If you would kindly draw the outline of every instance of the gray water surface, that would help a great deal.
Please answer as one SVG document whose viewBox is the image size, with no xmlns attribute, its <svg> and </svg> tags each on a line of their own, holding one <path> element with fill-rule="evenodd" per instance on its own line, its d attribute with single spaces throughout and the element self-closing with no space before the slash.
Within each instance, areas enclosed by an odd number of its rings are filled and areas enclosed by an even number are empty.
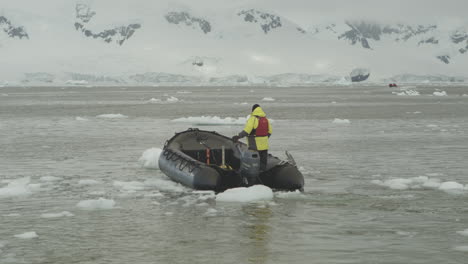
<svg viewBox="0 0 468 264">
<path fill-rule="evenodd" d="M 456 232 L 468 229 L 468 105 L 468 87 L 444 86 L 405 87 L 420 92 L 420 96 L 398 96 L 399 88 L 376 86 L 321 87 L 306 87 L 17 87 L 0 88 L 0 263 L 465 263 L 468 256 L 468 237 Z M 174 134 L 195 125 L 170 121 L 177 118 L 193 116 L 246 117 L 253 103 L 259 103 L 274 121 L 270 152 L 283 158 L 285 149 L 292 153 L 305 177 L 306 186 L 303 194 L 276 193 L 274 200 L 254 203 L 218 203 L 212 193 L 196 192 L 172 182 L 158 170 L 142 167 L 138 160 L 146 149 L 159 148 Z M 100 199 L 116 204 L 110 209 L 90 209 L 77 206 L 81 201 Z M 199 126 L 231 136 L 243 130 L 241 125 L 222 126 Z M 35 231 L 36 238 L 22 239 L 14 236 Z M 126 118 L 98 118 L 103 114 L 123 114 Z M 46 219 L 43 214 L 65 212 L 70 214 Z M 436 89 L 445 90 L 449 96 L 432 96 Z M 7 184 L 21 179 L 27 183 L 14 186 Z M 349 120 L 348 124 L 334 123 L 335 118 Z M 178 102 L 165 101 L 170 95 L 179 98 Z M 439 188 L 442 183 L 457 187 L 450 189 Z M 160 98 L 163 102 L 149 103 L 151 98 Z M 265 97 L 273 97 L 275 101 L 261 101 Z M 440 185 L 429 186 L 432 181 Z"/>
</svg>

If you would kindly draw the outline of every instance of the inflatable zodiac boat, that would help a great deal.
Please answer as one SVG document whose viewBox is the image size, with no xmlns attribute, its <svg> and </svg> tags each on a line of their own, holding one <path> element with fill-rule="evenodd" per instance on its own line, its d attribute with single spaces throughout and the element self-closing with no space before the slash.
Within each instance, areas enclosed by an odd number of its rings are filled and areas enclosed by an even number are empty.
<svg viewBox="0 0 468 264">
<path fill-rule="evenodd" d="M 297 168 L 292 156 L 287 152 L 288 161 L 284 161 L 272 155 L 268 156 L 266 171 L 260 172 L 259 167 L 260 162 L 258 153 L 248 149 L 247 145 L 241 142 L 233 142 L 231 138 L 222 135 L 215 132 L 205 131 L 192 128 L 176 134 L 166 142 L 158 161 L 160 170 L 173 180 L 191 188 L 201 190 L 213 190 L 218 192 L 231 188 L 246 186 L 251 179 L 255 179 L 256 184 L 262 184 L 277 190 L 303 190 L 304 184 L 304 177 Z"/>
</svg>

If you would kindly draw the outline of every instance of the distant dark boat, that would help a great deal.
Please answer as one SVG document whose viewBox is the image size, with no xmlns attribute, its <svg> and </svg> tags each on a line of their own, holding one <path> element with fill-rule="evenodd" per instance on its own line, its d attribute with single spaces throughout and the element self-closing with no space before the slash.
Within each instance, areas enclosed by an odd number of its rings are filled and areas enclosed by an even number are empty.
<svg viewBox="0 0 468 264">
<path fill-rule="evenodd" d="M 201 190 L 206 190 L 223 191 L 230 188 L 245 186 L 245 178 L 251 176 L 249 170 L 254 169 L 258 164 L 259 158 L 257 152 L 249 150 L 246 144 L 241 142 L 235 143 L 230 138 L 214 132 L 206 131 L 195 129 L 189 129 L 177 134 L 167 141 L 161 154 L 159 160 L 159 166 L 160 170 L 173 180 L 191 188 Z M 303 190 L 304 184 L 304 180 L 303 176 L 296 166 L 294 161 L 287 151 L 288 161 L 281 160 L 275 156 L 269 155 L 266 170 L 258 174 L 257 184 L 262 184 L 277 190 Z"/>
</svg>

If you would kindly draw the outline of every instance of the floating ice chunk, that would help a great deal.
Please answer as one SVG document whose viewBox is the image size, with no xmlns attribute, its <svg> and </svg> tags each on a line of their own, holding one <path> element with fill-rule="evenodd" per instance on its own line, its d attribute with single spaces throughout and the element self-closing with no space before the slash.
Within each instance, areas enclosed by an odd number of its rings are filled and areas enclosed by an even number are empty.
<svg viewBox="0 0 468 264">
<path fill-rule="evenodd" d="M 114 181 L 114 186 L 120 188 L 125 191 L 134 191 L 143 190 L 145 187 L 143 183 L 135 181 L 126 182 L 122 181 Z"/>
<path fill-rule="evenodd" d="M 25 177 L 23 178 L 22 178 L 10 181 L 6 187 L 0 188 L 0 198 L 4 197 L 25 196 L 30 195 L 35 191 L 40 189 L 40 184 L 31 184 L 30 181 L 30 177 Z"/>
<path fill-rule="evenodd" d="M 142 167 L 147 168 L 155 169 L 159 169 L 159 165 L 158 162 L 160 155 L 162 151 L 160 148 L 151 148 L 146 150 L 145 150 L 142 155 L 139 159 L 138 161 L 141 165 Z"/>
<path fill-rule="evenodd" d="M 51 176 L 44 176 L 40 178 L 40 182 L 41 181 L 49 182 L 62 180 L 62 178 Z"/>
<path fill-rule="evenodd" d="M 448 182 L 443 182 L 439 187 L 440 190 L 448 192 L 461 192 L 465 189 L 464 185 L 461 184 L 456 182 L 450 181 Z"/>
<path fill-rule="evenodd" d="M 349 124 L 351 123 L 350 120 L 346 119 L 343 119 L 335 118 L 333 121 L 334 124 Z"/>
<path fill-rule="evenodd" d="M 216 216 L 218 212 L 216 209 L 212 208 L 208 208 L 205 214 L 203 215 L 208 216 Z"/>
<path fill-rule="evenodd" d="M 123 115 L 119 113 L 117 114 L 104 114 L 98 115 L 95 117 L 100 118 L 106 118 L 113 119 L 124 118 L 128 118 L 128 116 Z"/>
<path fill-rule="evenodd" d="M 14 237 L 22 239 L 30 239 L 38 237 L 37 233 L 34 231 L 30 231 L 32 232 L 28 232 L 20 234 L 14 235 Z"/>
<path fill-rule="evenodd" d="M 177 102 L 180 100 L 178 98 L 171 96 L 167 98 L 166 101 L 169 102 Z"/>
<path fill-rule="evenodd" d="M 148 103 L 157 103 L 161 102 L 161 99 L 155 98 L 150 98 L 152 99 L 148 100 Z"/>
<path fill-rule="evenodd" d="M 468 245 L 463 245 L 465 246 L 458 246 L 454 247 L 454 250 L 458 251 L 467 252 L 468 252 Z"/>
<path fill-rule="evenodd" d="M 395 94 L 399 96 L 418 96 L 421 94 L 418 91 L 414 90 L 404 90 L 400 92 L 392 92 L 392 94 Z"/>
<path fill-rule="evenodd" d="M 456 233 L 461 235 L 464 236 L 468 236 L 468 229 L 466 229 L 462 231 L 457 231 Z"/>
<path fill-rule="evenodd" d="M 78 202 L 76 206 L 81 208 L 84 209 L 96 210 L 101 209 L 110 209 L 114 208 L 115 202 L 114 200 L 110 199 L 105 199 L 101 197 L 102 198 L 100 198 L 96 200 L 83 200 L 79 202 Z"/>
<path fill-rule="evenodd" d="M 86 180 L 80 180 L 78 181 L 78 185 L 96 185 L 100 183 L 99 181 L 88 179 L 84 179 Z"/>
<path fill-rule="evenodd" d="M 437 91 L 432 94 L 435 96 L 447 96 L 447 93 L 444 91 Z"/>
<path fill-rule="evenodd" d="M 265 97 L 261 100 L 264 101 L 275 101 L 275 99 L 271 97 Z"/>
<path fill-rule="evenodd" d="M 229 117 L 223 118 L 221 118 L 217 116 L 202 116 L 200 117 L 194 117 L 180 118 L 172 120 L 171 122 L 186 123 L 190 123 L 196 125 L 244 125 L 248 119 L 244 117 L 234 118 Z"/>
<path fill-rule="evenodd" d="M 75 119 L 77 121 L 89 121 L 89 119 L 77 116 Z"/>
<path fill-rule="evenodd" d="M 44 218 L 52 218 L 67 217 L 71 217 L 75 215 L 67 211 L 63 211 L 59 213 L 47 213 L 41 214 L 41 217 Z"/>
<path fill-rule="evenodd" d="M 262 185 L 255 185 L 250 187 L 242 187 L 230 189 L 216 195 L 216 201 L 223 202 L 249 202 L 263 200 L 273 200 L 273 191 L 269 187 Z"/>
<path fill-rule="evenodd" d="M 468 97 L 468 94 L 464 94 L 461 96 L 465 97 Z"/>
<path fill-rule="evenodd" d="M 89 83 L 85 80 L 68 80 L 64 83 L 70 85 L 85 85 Z"/>
</svg>

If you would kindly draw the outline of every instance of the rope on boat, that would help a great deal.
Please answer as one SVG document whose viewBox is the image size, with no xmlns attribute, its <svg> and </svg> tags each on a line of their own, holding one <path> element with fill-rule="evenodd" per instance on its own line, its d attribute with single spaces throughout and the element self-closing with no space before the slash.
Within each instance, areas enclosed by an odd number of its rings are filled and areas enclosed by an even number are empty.
<svg viewBox="0 0 468 264">
<path fill-rule="evenodd" d="M 186 168 L 188 168 L 188 173 L 192 173 L 195 169 L 200 167 L 200 164 L 179 154 L 179 153 L 172 151 L 168 149 L 165 149 L 162 154 L 166 159 L 166 160 L 175 161 L 181 160 L 180 161 L 179 165 L 176 165 L 180 171 L 182 171 Z"/>
</svg>

